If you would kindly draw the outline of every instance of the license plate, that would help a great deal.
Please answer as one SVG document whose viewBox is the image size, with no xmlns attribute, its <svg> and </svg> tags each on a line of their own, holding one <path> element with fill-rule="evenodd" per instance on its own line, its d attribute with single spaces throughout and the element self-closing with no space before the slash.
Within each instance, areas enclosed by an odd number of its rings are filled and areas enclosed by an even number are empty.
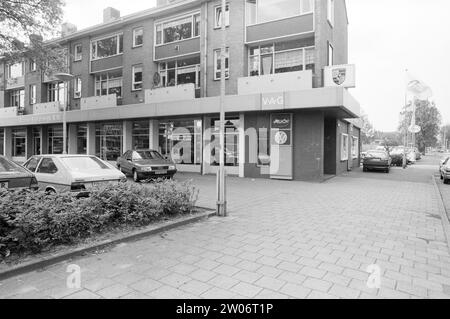
<svg viewBox="0 0 450 319">
<path fill-rule="evenodd" d="M 9 183 L 7 182 L 0 182 L 0 189 L 3 188 L 8 189 L 9 187 Z"/>
<path fill-rule="evenodd" d="M 166 170 L 163 170 L 159 171 L 155 171 L 155 174 L 158 175 L 163 175 L 167 174 L 167 171 Z"/>
</svg>

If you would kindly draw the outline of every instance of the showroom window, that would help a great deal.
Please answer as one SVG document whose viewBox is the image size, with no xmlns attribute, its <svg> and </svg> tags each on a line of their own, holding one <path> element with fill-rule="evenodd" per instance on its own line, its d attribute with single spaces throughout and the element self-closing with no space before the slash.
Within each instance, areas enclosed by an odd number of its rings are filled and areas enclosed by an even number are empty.
<svg viewBox="0 0 450 319">
<path fill-rule="evenodd" d="M 40 155 L 41 153 L 41 131 L 39 128 L 35 127 L 32 130 L 32 134 L 33 138 L 32 143 L 33 151 L 33 155 Z"/>
<path fill-rule="evenodd" d="M 63 127 L 58 125 L 59 126 L 52 126 L 48 128 L 48 154 L 63 154 Z"/>
<path fill-rule="evenodd" d="M 222 6 L 216 6 L 215 9 L 215 28 L 221 28 L 222 26 Z M 225 25 L 228 26 L 230 25 L 230 7 L 229 3 L 226 4 L 225 17 Z"/>
<path fill-rule="evenodd" d="M 356 137 L 352 136 L 352 146 L 351 151 L 352 149 L 352 155 L 353 159 L 354 159 L 358 158 L 359 154 L 359 139 Z"/>
<path fill-rule="evenodd" d="M 349 146 L 349 138 L 348 134 L 342 134 L 341 137 L 341 161 L 345 161 L 348 160 Z"/>
<path fill-rule="evenodd" d="M 291 41 L 289 42 L 284 42 L 252 47 L 249 50 L 249 76 L 255 76 L 298 71 L 307 70 L 311 70 L 314 72 L 315 60 L 314 56 L 315 52 L 314 46 L 305 46 L 305 43 L 301 41 Z"/>
<path fill-rule="evenodd" d="M 98 157 L 104 160 L 111 161 L 116 161 L 118 157 L 122 154 L 122 150 L 123 128 L 121 122 L 112 122 L 108 123 L 98 123 L 96 126 L 96 144 L 95 146 L 96 150 L 95 152 Z"/>
<path fill-rule="evenodd" d="M 120 98 L 122 97 L 122 87 L 123 83 L 122 78 L 122 70 L 117 72 L 112 72 L 101 74 L 95 76 L 95 96 L 104 96 L 112 94 L 116 94 L 117 97 Z"/>
<path fill-rule="evenodd" d="M 15 157 L 25 157 L 26 155 L 26 129 L 13 129 L 12 132 L 12 156 Z"/>
<path fill-rule="evenodd" d="M 103 59 L 112 56 L 118 55 L 123 53 L 123 34 L 119 34 L 112 36 L 93 41 L 91 42 L 92 60 Z"/>
<path fill-rule="evenodd" d="M 170 21 L 155 24 L 155 45 L 160 45 L 193 38 L 200 36 L 200 23 L 201 21 L 199 13 L 178 18 Z"/>
<path fill-rule="evenodd" d="M 313 0 L 246 0 L 246 24 L 250 25 L 272 21 L 278 20 L 299 15 L 313 12 Z"/>
<path fill-rule="evenodd" d="M 150 124 L 148 120 L 144 121 L 137 121 L 133 122 L 132 133 L 132 145 L 134 150 L 146 150 L 150 148 Z"/>
<path fill-rule="evenodd" d="M 78 125 L 77 126 L 77 154 L 87 154 L 87 124 L 80 124 Z"/>
<path fill-rule="evenodd" d="M 239 164 L 238 158 L 239 150 L 239 132 L 240 122 L 239 118 L 227 118 L 225 125 L 225 166 L 238 166 Z M 220 163 L 220 152 L 219 141 L 220 137 L 219 133 L 220 127 L 220 123 L 219 119 L 212 119 L 211 124 L 212 131 L 211 142 L 215 147 L 211 151 L 211 166 L 218 166 Z"/>
<path fill-rule="evenodd" d="M 214 50 L 214 80 L 220 80 L 221 78 L 221 49 L 218 49 Z M 229 71 L 229 48 L 226 48 L 225 59 L 225 76 L 227 80 L 230 76 Z"/>
<path fill-rule="evenodd" d="M 0 155 L 5 155 L 4 149 L 5 139 L 4 129 L 1 129 L 0 127 Z"/>
<path fill-rule="evenodd" d="M 164 87 L 175 86 L 184 84 L 193 83 L 197 89 L 200 88 L 200 57 L 192 57 L 194 58 L 189 58 L 175 61 L 159 63 L 159 73 L 161 76 L 161 85 Z"/>
<path fill-rule="evenodd" d="M 259 128 L 258 131 L 258 165 L 263 166 L 271 165 L 270 164 L 271 161 L 270 156 L 270 136 L 269 129 L 267 128 Z"/>
</svg>

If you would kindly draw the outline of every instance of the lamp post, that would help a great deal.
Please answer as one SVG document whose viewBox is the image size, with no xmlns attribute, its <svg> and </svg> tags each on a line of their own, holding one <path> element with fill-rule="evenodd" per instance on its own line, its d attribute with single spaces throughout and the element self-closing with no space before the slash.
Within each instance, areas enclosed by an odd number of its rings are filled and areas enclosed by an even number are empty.
<svg viewBox="0 0 450 319">
<path fill-rule="evenodd" d="M 63 110 L 63 154 L 67 154 L 67 123 L 66 114 L 69 103 L 70 95 L 70 91 L 69 93 L 70 87 L 70 82 L 74 77 L 74 75 L 67 73 L 56 73 L 58 74 L 54 74 L 55 78 L 56 78 L 61 81 L 65 82 L 66 92 L 66 96 L 64 105 Z"/>
</svg>

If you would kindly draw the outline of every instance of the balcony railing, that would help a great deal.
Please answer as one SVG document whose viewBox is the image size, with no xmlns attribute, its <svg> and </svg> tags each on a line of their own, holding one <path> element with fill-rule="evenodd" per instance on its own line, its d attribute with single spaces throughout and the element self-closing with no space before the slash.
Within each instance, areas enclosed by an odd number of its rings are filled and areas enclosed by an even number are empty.
<svg viewBox="0 0 450 319">
<path fill-rule="evenodd" d="M 191 84 L 186 84 L 170 87 L 163 87 L 145 91 L 145 103 L 148 104 L 165 102 L 176 101 L 188 100 L 192 100 L 196 98 L 196 90 L 194 84 L 190 83 Z"/>
<path fill-rule="evenodd" d="M 0 118 L 10 118 L 15 117 L 19 115 L 24 115 L 23 108 L 15 107 L 6 107 L 4 108 L 0 108 Z"/>
<path fill-rule="evenodd" d="M 63 110 L 63 107 L 60 102 L 56 101 L 57 102 L 40 103 L 33 105 L 33 114 L 42 114 L 55 113 L 59 112 Z"/>
<path fill-rule="evenodd" d="M 80 108 L 81 110 L 100 109 L 98 108 L 116 107 L 118 104 L 117 94 L 111 94 L 110 95 L 102 96 L 98 96 L 83 98 L 81 99 Z"/>
</svg>

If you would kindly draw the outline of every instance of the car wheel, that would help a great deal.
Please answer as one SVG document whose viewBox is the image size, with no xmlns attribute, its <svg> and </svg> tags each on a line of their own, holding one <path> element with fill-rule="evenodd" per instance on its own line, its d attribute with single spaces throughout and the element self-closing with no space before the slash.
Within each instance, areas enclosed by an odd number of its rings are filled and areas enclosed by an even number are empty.
<svg viewBox="0 0 450 319">
<path fill-rule="evenodd" d="M 367 172 L 367 167 L 364 166 L 363 168 L 363 172 Z"/>
<path fill-rule="evenodd" d="M 443 182 L 444 184 L 448 184 L 448 179 L 444 178 L 443 177 Z"/>
<path fill-rule="evenodd" d="M 56 194 L 56 191 L 54 189 L 50 188 L 49 188 L 45 190 L 46 195 L 52 195 Z"/>
<path fill-rule="evenodd" d="M 134 182 L 139 182 L 140 180 L 138 174 L 136 170 L 133 170 L 133 178 Z"/>
</svg>

